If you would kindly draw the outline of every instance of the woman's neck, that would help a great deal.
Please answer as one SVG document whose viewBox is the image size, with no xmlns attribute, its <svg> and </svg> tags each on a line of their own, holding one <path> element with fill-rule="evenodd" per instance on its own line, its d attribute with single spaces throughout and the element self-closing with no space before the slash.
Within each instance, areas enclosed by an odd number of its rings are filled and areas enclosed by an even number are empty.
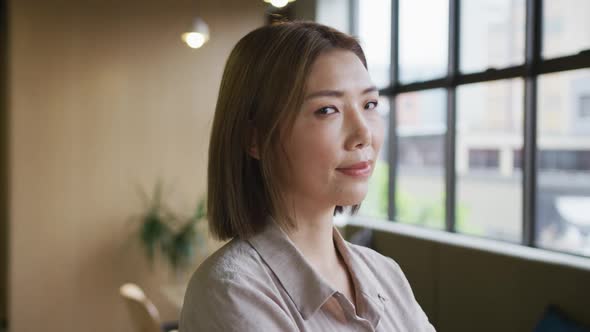
<svg viewBox="0 0 590 332">
<path fill-rule="evenodd" d="M 324 211 L 312 213 L 303 213 L 299 210 L 295 215 L 295 221 L 297 224 L 297 230 L 289 231 L 288 235 L 291 240 L 311 265 L 321 273 L 328 273 L 338 268 L 338 257 L 333 238 L 333 208 Z"/>
</svg>

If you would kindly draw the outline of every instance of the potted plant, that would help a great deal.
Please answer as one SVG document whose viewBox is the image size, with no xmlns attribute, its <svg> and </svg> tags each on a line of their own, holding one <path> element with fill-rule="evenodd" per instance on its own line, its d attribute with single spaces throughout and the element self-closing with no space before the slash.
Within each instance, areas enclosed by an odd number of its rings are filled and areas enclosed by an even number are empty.
<svg viewBox="0 0 590 332">
<path fill-rule="evenodd" d="M 193 261 L 198 250 L 203 249 L 205 240 L 197 228 L 198 224 L 206 218 L 205 202 L 204 197 L 198 201 L 195 211 L 187 217 L 174 213 L 164 204 L 162 196 L 162 187 L 161 182 L 157 182 L 153 194 L 151 198 L 142 192 L 142 196 L 146 202 L 147 209 L 139 218 L 140 223 L 138 231 L 141 244 L 152 267 L 157 256 L 159 256 L 167 261 L 173 272 L 177 276 L 181 275 Z"/>
</svg>

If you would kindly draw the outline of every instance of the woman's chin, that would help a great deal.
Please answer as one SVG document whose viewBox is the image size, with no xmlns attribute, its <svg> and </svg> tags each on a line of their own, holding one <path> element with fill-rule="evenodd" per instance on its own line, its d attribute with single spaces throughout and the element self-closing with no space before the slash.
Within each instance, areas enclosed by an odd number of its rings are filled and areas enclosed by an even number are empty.
<svg viewBox="0 0 590 332">
<path fill-rule="evenodd" d="M 360 204 L 365 198 L 367 194 L 367 189 L 365 188 L 357 188 L 357 190 L 353 190 L 341 192 L 339 194 L 338 204 L 336 205 L 345 206 L 350 206 Z"/>
</svg>

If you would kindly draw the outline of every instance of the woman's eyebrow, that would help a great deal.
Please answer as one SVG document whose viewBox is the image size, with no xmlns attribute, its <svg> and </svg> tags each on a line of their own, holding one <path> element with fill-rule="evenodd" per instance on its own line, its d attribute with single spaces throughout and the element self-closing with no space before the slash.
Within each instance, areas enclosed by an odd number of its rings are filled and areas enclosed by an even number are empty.
<svg viewBox="0 0 590 332">
<path fill-rule="evenodd" d="M 344 94 L 344 92 L 339 90 L 321 90 L 308 94 L 305 98 L 305 100 L 313 99 L 313 98 L 329 96 L 332 97 L 342 97 Z M 371 92 L 378 91 L 377 90 L 376 86 L 372 86 L 363 90 L 361 94 L 366 94 Z"/>
</svg>

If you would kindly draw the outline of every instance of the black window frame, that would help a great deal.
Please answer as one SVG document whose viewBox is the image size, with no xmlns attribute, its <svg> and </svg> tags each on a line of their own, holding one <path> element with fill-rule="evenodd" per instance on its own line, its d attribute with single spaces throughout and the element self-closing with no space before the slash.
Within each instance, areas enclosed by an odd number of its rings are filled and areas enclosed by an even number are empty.
<svg viewBox="0 0 590 332">
<path fill-rule="evenodd" d="M 459 67 L 461 0 L 449 0 L 448 55 L 447 73 L 445 77 L 429 80 L 404 84 L 399 81 L 399 0 L 391 0 L 391 40 L 390 85 L 380 90 L 380 94 L 393 100 L 390 104 L 388 154 L 389 172 L 388 195 L 388 220 L 396 221 L 396 201 L 397 159 L 397 127 L 395 97 L 401 93 L 416 92 L 434 89 L 445 89 L 447 93 L 447 132 L 445 136 L 445 226 L 444 231 L 455 233 L 456 217 L 456 114 L 457 110 L 456 95 L 457 88 L 462 85 L 518 78 L 524 80 L 524 98 L 523 145 L 521 159 L 523 163 L 522 189 L 522 228 L 521 245 L 537 248 L 535 223 L 537 210 L 537 109 L 538 77 L 545 74 L 590 68 L 590 49 L 583 50 L 576 54 L 552 58 L 542 58 L 542 46 L 543 0 L 526 0 L 525 37 L 525 51 L 523 64 L 501 68 L 488 68 L 479 72 L 461 73 Z M 357 13 L 360 0 L 349 0 L 350 12 L 350 30 L 353 35 L 358 35 L 358 18 Z M 568 253 L 573 255 L 582 256 L 575 253 Z"/>
</svg>

